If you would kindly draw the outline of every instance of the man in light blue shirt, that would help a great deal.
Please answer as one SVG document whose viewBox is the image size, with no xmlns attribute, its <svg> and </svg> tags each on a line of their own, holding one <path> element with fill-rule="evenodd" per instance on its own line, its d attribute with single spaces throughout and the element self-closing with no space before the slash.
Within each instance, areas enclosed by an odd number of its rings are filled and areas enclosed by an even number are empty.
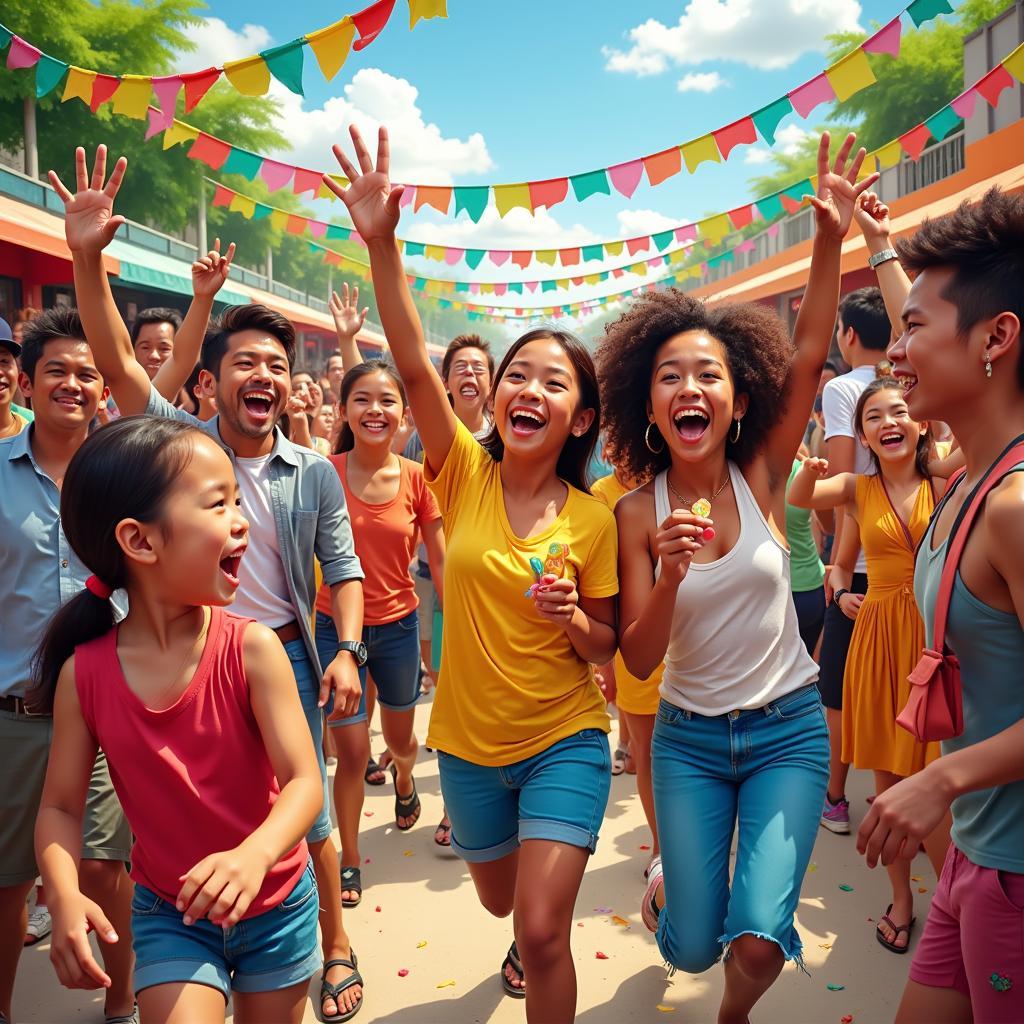
<svg viewBox="0 0 1024 1024">
<path fill-rule="evenodd" d="M 14 977 L 26 927 L 26 900 L 37 874 L 33 841 L 52 733 L 52 718 L 30 713 L 24 700 L 31 686 L 33 656 L 49 620 L 61 605 L 84 587 L 88 571 L 70 549 L 61 525 L 60 486 L 69 462 L 84 440 L 106 391 L 75 310 L 57 309 L 45 312 L 25 329 L 20 387 L 32 400 L 36 420 L 18 435 L 0 441 L 0 571 L 5 587 L 2 605 L 3 643 L 0 647 L 0 1016 L 10 1020 L 12 990 L 3 980 Z M 82 892 L 100 904 L 121 938 L 117 943 L 101 946 L 112 984 L 106 993 L 105 1013 L 110 1017 L 131 1013 L 134 1004 L 130 919 L 131 888 L 123 865 L 130 857 L 131 839 L 101 751 L 90 784 L 83 826 L 83 849 L 80 873 Z"/>
</svg>

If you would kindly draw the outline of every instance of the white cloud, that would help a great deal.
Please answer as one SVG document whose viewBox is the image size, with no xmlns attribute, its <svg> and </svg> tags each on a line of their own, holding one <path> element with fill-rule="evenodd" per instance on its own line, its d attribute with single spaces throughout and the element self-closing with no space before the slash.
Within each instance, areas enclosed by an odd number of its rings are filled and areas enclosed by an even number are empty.
<svg viewBox="0 0 1024 1024">
<path fill-rule="evenodd" d="M 652 234 L 672 227 L 676 227 L 685 221 L 678 217 L 669 217 L 653 210 L 646 209 L 622 210 L 617 215 L 619 232 L 622 237 L 635 237 Z"/>
<path fill-rule="evenodd" d="M 783 127 L 776 132 L 776 143 L 774 150 L 789 155 L 793 155 L 799 150 L 801 142 L 813 133 L 804 129 L 798 124 L 790 124 Z M 752 165 L 760 165 L 770 162 L 773 151 L 763 147 L 752 147 L 745 152 L 745 163 Z"/>
<path fill-rule="evenodd" d="M 179 66 L 188 70 L 199 70 L 255 54 L 271 45 L 272 38 L 267 28 L 261 25 L 245 24 L 239 32 L 234 31 L 220 18 L 210 17 L 205 19 L 202 28 L 194 33 L 191 41 L 195 44 L 195 48 L 182 55 L 178 62 Z"/>
<path fill-rule="evenodd" d="M 744 162 L 749 165 L 760 165 L 768 163 L 772 158 L 772 151 L 766 148 L 750 148 L 745 151 Z"/>
<path fill-rule="evenodd" d="M 677 82 L 677 92 L 691 92 L 710 93 L 726 84 L 726 80 L 717 71 L 707 72 L 689 72 Z"/>
<path fill-rule="evenodd" d="M 729 60 L 763 69 L 785 68 L 807 51 L 824 51 L 826 34 L 858 30 L 861 6 L 858 0 L 835 0 L 827 5 L 815 0 L 690 0 L 676 25 L 667 25 L 655 19 L 649 19 L 626 33 L 632 47 L 625 51 L 603 47 L 607 70 L 644 76 L 664 72 L 670 66 L 698 65 L 719 60 Z"/>
</svg>

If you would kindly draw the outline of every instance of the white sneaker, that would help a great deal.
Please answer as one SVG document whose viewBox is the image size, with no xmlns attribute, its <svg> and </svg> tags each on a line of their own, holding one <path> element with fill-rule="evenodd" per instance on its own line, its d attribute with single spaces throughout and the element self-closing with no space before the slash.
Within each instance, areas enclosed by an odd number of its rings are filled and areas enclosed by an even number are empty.
<svg viewBox="0 0 1024 1024">
<path fill-rule="evenodd" d="M 53 928 L 50 914 L 46 906 L 37 906 L 30 912 L 23 946 L 32 946 L 48 936 Z"/>
<path fill-rule="evenodd" d="M 658 928 L 660 913 L 657 908 L 655 901 L 656 891 L 664 885 L 662 860 L 658 856 L 652 864 L 648 877 L 648 882 L 641 906 L 641 914 L 643 922 L 649 931 L 656 932 Z"/>
</svg>

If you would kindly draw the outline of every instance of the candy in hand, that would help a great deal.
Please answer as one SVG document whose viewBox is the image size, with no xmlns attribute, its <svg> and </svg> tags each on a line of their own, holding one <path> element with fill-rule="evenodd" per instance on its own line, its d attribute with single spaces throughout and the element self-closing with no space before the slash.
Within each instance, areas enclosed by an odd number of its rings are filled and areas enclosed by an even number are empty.
<svg viewBox="0 0 1024 1024">
<path fill-rule="evenodd" d="M 716 533 L 713 527 L 708 527 L 703 530 L 702 534 L 703 540 L 708 542 L 712 541 L 716 537 Z"/>
</svg>

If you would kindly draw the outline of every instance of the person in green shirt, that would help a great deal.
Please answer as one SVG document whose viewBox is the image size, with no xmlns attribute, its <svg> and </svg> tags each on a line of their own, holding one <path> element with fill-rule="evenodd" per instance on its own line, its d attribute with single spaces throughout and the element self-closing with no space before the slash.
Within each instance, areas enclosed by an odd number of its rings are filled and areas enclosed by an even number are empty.
<svg viewBox="0 0 1024 1024">
<path fill-rule="evenodd" d="M 791 588 L 798 619 L 800 636 L 810 654 L 813 658 L 822 629 L 826 605 L 824 587 L 825 572 L 811 528 L 811 514 L 809 510 L 794 507 L 786 500 L 786 533 L 790 549 Z M 802 448 L 794 460 L 787 487 L 787 491 L 800 467 L 805 456 Z"/>
<path fill-rule="evenodd" d="M 0 438 L 16 436 L 34 419 L 34 415 L 28 410 L 13 404 L 13 399 L 18 387 L 18 358 L 21 353 L 21 345 L 14 340 L 11 328 L 7 321 L 0 317 Z"/>
</svg>

